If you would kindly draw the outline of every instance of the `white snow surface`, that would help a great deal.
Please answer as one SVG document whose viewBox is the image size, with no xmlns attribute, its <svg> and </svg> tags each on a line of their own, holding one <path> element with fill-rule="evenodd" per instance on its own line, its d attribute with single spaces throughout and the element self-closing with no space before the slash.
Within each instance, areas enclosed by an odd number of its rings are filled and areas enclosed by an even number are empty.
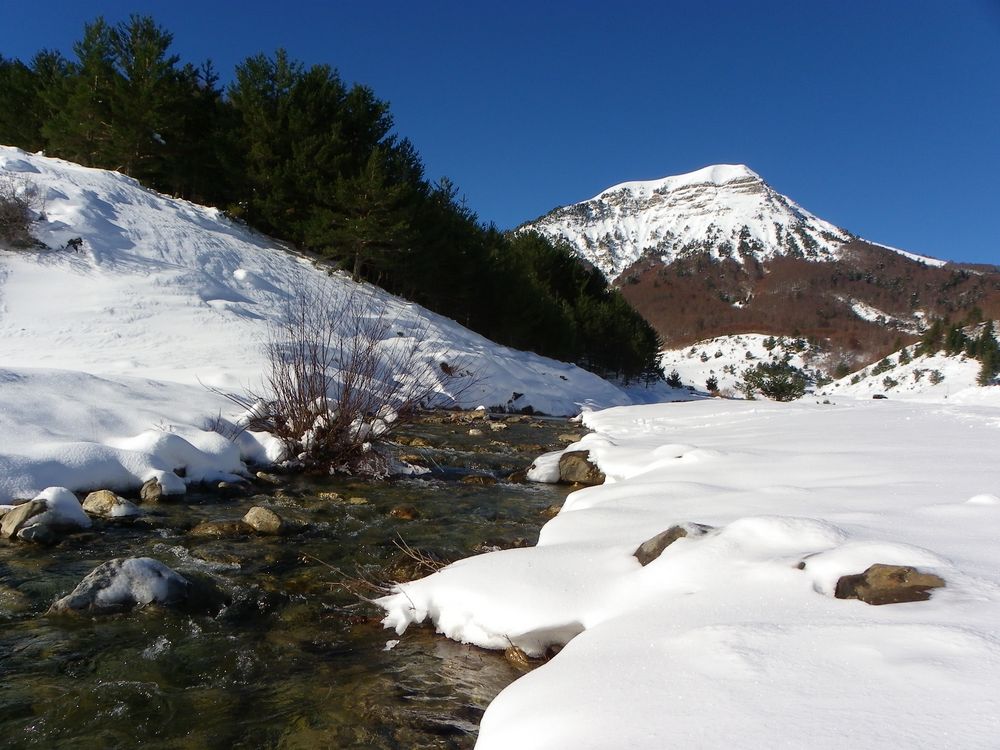
<svg viewBox="0 0 1000 750">
<path fill-rule="evenodd" d="M 493 649 L 515 645 L 536 656 L 552 645 L 567 644 L 554 658 L 510 685 L 495 699 L 482 720 L 477 749 L 698 747 L 703 748 L 995 748 L 1000 731 L 1000 559 L 995 540 L 1000 521 L 1000 465 L 996 460 L 1000 409 L 979 405 L 857 400 L 832 405 L 714 400 L 603 410 L 583 416 L 593 432 L 566 450 L 586 449 L 608 477 L 606 484 L 571 493 L 559 514 L 543 527 L 536 547 L 498 551 L 459 561 L 382 599 L 386 625 L 402 634 L 409 625 L 427 620 L 448 637 Z M 878 606 L 832 596 L 839 576 L 861 572 L 874 563 L 906 564 L 940 575 L 948 582 L 929 601 Z M 714 526 L 706 536 L 680 539 L 644 568 L 632 554 L 643 541 L 674 525 L 691 522 Z"/>
<path fill-rule="evenodd" d="M 338 298 L 361 293 L 372 313 L 394 322 L 383 351 L 416 342 L 427 361 L 457 363 L 479 375 L 477 384 L 462 395 L 462 406 L 506 404 L 515 392 L 524 394 L 514 405 L 553 414 L 576 414 L 581 408 L 633 404 L 637 396 L 572 365 L 499 346 L 449 320 L 371 287 L 359 288 L 349 280 L 316 267 L 311 260 L 288 253 L 275 242 L 227 219 L 220 211 L 159 195 L 125 176 L 0 146 L 0 170 L 35 183 L 44 201 L 43 214 L 32 231 L 50 250 L 0 251 L 0 500 L 29 497 L 54 484 L 74 490 L 134 488 L 154 476 L 171 492 L 183 492 L 184 484 L 173 469 L 187 468 L 187 481 L 229 479 L 244 472 L 244 462 L 278 459 L 281 447 L 266 435 L 243 434 L 234 446 L 207 428 L 214 417 L 237 419 L 232 403 L 204 386 L 240 393 L 259 387 L 265 360 L 261 348 L 269 325 L 281 320 L 297 290 L 326 292 Z M 81 251 L 66 248 L 68 240 L 82 238 Z M 449 386 L 441 379 L 440 396 L 447 401 Z"/>
<path fill-rule="evenodd" d="M 714 165 L 686 174 L 649 181 L 626 182 L 610 188 L 588 200 L 558 209 L 524 226 L 555 240 L 563 240 L 612 280 L 643 256 L 655 256 L 668 263 L 685 254 L 707 250 L 713 258 L 729 256 L 739 259 L 746 253 L 761 261 L 792 252 L 818 261 L 838 258 L 843 245 L 853 238 L 849 233 L 819 218 L 768 186 L 760 176 L 744 165 Z"/>
</svg>

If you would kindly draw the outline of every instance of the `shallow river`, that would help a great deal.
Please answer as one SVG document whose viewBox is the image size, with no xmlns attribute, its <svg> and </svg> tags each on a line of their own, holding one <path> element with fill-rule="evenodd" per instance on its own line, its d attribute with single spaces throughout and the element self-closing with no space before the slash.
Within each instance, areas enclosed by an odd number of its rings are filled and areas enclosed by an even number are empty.
<svg viewBox="0 0 1000 750">
<path fill-rule="evenodd" d="M 399 539 L 436 559 L 451 560 L 489 548 L 535 543 L 547 507 L 562 504 L 566 488 L 506 483 L 480 487 L 460 481 L 469 472 L 499 477 L 526 466 L 538 452 L 558 447 L 566 422 L 533 420 L 470 438 L 467 424 L 428 424 L 410 432 L 435 447 L 402 448 L 438 467 L 434 478 L 377 483 L 352 480 L 297 480 L 279 487 L 257 483 L 253 491 L 229 496 L 193 490 L 181 499 L 143 506 L 144 518 L 129 525 L 96 522 L 93 530 L 68 537 L 54 548 L 0 541 L 0 736 L 3 747 L 88 748 L 134 747 L 179 748 L 472 748 L 482 711 L 500 690 L 523 673 L 499 654 L 448 641 L 426 628 L 411 628 L 394 648 L 386 649 L 395 633 L 381 629 L 378 610 L 341 586 L 348 579 L 356 589 L 362 579 L 384 582 L 410 576 L 415 563 L 393 543 Z M 223 600 L 178 612 L 154 607 L 127 614 L 101 617 L 45 616 L 48 606 L 103 561 L 124 556 L 152 556 L 187 576 L 215 587 Z M 186 533 L 197 521 L 240 518 L 251 505 L 264 505 L 304 527 L 292 536 L 202 539 Z M 414 506 L 420 517 L 407 521 L 390 512 L 401 505 Z"/>
</svg>

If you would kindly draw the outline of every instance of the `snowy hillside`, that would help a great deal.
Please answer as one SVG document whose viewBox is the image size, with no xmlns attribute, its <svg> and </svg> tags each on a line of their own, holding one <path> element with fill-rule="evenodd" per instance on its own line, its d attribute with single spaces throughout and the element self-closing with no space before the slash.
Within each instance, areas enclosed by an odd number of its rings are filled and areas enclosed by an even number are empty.
<svg viewBox="0 0 1000 750">
<path fill-rule="evenodd" d="M 822 358 L 814 352 L 804 339 L 756 334 L 729 335 L 698 342 L 688 347 L 662 350 L 660 363 L 664 373 L 669 375 L 675 370 L 685 386 L 692 386 L 700 391 L 705 391 L 708 378 L 715 378 L 719 394 L 726 396 L 738 396 L 738 385 L 745 370 L 761 362 L 784 361 L 814 377 L 820 374 L 816 369 L 822 365 Z"/>
<path fill-rule="evenodd" d="M 0 147 L 0 175 L 39 188 L 41 217 L 32 231 L 49 249 L 0 253 L 0 502 L 56 484 L 83 490 L 105 475 L 121 487 L 170 469 L 161 444 L 172 441 L 172 450 L 199 451 L 206 476 L 225 476 L 239 468 L 240 452 L 201 429 L 207 417 L 232 413 L 232 404 L 202 386 L 238 391 L 261 384 L 262 345 L 269 325 L 281 319 L 298 291 L 325 290 L 334 296 L 361 295 L 372 312 L 392 322 L 392 346 L 412 341 L 429 362 L 457 364 L 478 374 L 477 384 L 461 396 L 468 406 L 510 404 L 556 414 L 577 413 L 583 403 L 604 406 L 629 403 L 632 399 L 617 387 L 577 367 L 499 346 L 451 321 L 386 294 L 317 269 L 310 260 L 287 253 L 270 240 L 226 219 L 218 210 L 164 197 L 121 175 Z M 243 458 L 264 456 L 268 445 L 243 445 Z M 77 237 L 83 242 L 77 251 L 66 244 Z M 165 438 L 181 435 L 183 444 Z"/>
<path fill-rule="evenodd" d="M 878 395 L 895 400 L 954 403 L 982 404 L 1000 406 L 1000 385 L 980 386 L 977 382 L 981 369 L 981 362 L 964 354 L 948 355 L 942 351 L 932 355 L 915 356 L 912 345 L 889 356 L 872 365 L 817 390 L 817 395 L 868 398 Z"/>
<path fill-rule="evenodd" d="M 685 254 L 707 250 L 714 258 L 752 256 L 762 261 L 781 254 L 792 254 L 814 259 L 835 259 L 844 243 L 851 239 L 849 233 L 809 213 L 765 183 L 756 173 L 742 165 L 716 165 L 682 175 L 644 182 L 628 182 L 610 188 L 591 199 L 555 210 L 526 226 L 554 239 L 562 239 L 613 280 L 640 258 L 651 254 L 666 263 Z"/>
</svg>

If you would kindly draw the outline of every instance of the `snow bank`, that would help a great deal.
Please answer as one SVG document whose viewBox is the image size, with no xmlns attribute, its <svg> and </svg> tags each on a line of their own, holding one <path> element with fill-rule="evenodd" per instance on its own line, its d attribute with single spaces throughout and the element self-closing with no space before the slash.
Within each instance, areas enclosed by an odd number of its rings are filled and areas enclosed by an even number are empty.
<svg viewBox="0 0 1000 750">
<path fill-rule="evenodd" d="M 426 619 L 450 638 L 494 649 L 515 644 L 534 656 L 566 643 L 552 660 L 510 685 L 485 712 L 477 748 L 658 748 L 666 746 L 773 748 L 992 747 L 1000 729 L 995 695 L 1000 687 L 1000 650 L 994 626 L 1000 616 L 1000 562 L 995 543 L 1000 506 L 993 502 L 1000 480 L 994 454 L 1000 411 L 971 405 L 934 408 L 878 400 L 829 405 L 710 401 L 589 412 L 583 419 L 594 432 L 569 449 L 587 448 L 609 482 L 572 493 L 559 514 L 542 528 L 537 547 L 491 553 L 460 561 L 423 580 L 400 585 L 384 600 L 385 624 L 399 632 Z M 861 572 L 875 562 L 912 565 L 947 580 L 929 601 L 877 607 L 832 596 L 839 576 Z M 674 525 L 689 521 L 714 527 L 706 535 L 681 538 L 643 568 L 632 554 L 642 542 Z"/>
<path fill-rule="evenodd" d="M 34 233 L 50 250 L 0 253 L 0 500 L 28 496 L 53 483 L 76 489 L 133 487 L 145 479 L 186 465 L 189 479 L 222 479 L 242 473 L 240 462 L 275 460 L 281 447 L 266 436 L 241 434 L 228 446 L 206 426 L 236 421 L 233 404 L 204 386 L 237 393 L 260 388 L 264 359 L 261 346 L 269 326 L 282 320 L 298 290 L 342 298 L 361 295 L 370 314 L 392 322 L 382 350 L 414 345 L 436 371 L 443 362 L 475 373 L 476 382 L 459 395 L 463 406 L 508 404 L 552 414 L 577 414 L 582 406 L 602 407 L 632 403 L 634 396 L 578 367 L 497 345 L 444 318 L 369 287 L 361 287 L 277 246 L 273 241 L 227 219 L 220 211 L 155 194 L 128 177 L 0 146 L 0 171 L 15 172 L 36 183 L 45 199 L 45 214 Z M 454 394 L 445 376 L 435 385 L 445 401 Z M 83 240 L 78 252 L 66 246 L 75 237 Z"/>
</svg>

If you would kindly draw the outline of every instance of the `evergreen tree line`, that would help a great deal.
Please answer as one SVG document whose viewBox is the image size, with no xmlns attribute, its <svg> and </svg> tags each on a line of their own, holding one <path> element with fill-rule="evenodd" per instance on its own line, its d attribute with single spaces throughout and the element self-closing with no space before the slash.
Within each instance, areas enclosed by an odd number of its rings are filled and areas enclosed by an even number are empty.
<svg viewBox="0 0 1000 750">
<path fill-rule="evenodd" d="M 1000 372 L 1000 346 L 995 335 L 993 321 L 988 321 L 982 325 L 977 335 L 969 336 L 960 324 L 951 324 L 947 320 L 935 319 L 922 336 L 916 348 L 916 354 L 934 354 L 942 350 L 950 356 L 962 354 L 980 361 L 980 371 L 977 382 L 981 385 L 989 385 Z"/>
<path fill-rule="evenodd" d="M 70 59 L 46 49 L 27 62 L 0 57 L 0 142 L 91 166 L 117 170 L 165 193 L 224 208 L 232 217 L 339 265 L 353 274 L 461 322 L 498 342 L 575 362 L 604 374 L 631 379 L 656 377 L 659 342 L 651 328 L 597 272 L 582 265 L 568 250 L 533 234 L 512 235 L 482 224 L 459 198 L 457 188 L 446 179 L 430 183 L 412 142 L 395 134 L 389 106 L 364 85 L 348 85 L 330 65 L 303 66 L 284 51 L 248 57 L 236 67 L 231 83 L 223 87 L 210 61 L 196 66 L 171 53 L 172 35 L 146 15 L 112 26 L 101 17 L 86 25 Z"/>
</svg>

